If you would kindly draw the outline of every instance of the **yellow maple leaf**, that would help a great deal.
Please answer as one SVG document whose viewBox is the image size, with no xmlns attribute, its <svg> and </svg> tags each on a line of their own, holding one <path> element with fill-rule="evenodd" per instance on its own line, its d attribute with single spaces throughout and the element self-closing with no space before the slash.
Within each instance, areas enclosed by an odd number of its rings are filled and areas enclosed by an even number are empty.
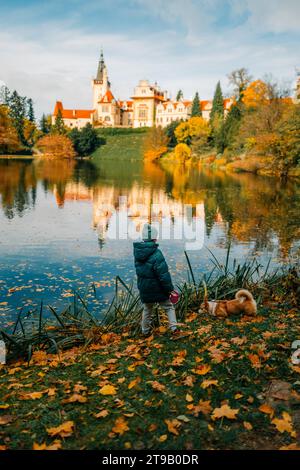
<svg viewBox="0 0 300 470">
<path fill-rule="evenodd" d="M 35 442 L 34 442 L 33 446 L 33 450 L 57 450 L 61 449 L 62 445 L 60 440 L 56 440 L 52 443 L 48 447 L 46 443 L 39 444 Z"/>
<path fill-rule="evenodd" d="M 175 435 L 179 435 L 179 431 L 178 430 L 182 423 L 177 419 L 174 419 L 170 420 L 166 419 L 164 420 L 167 425 L 168 431 L 173 434 Z"/>
<path fill-rule="evenodd" d="M 165 434 L 163 435 L 162 435 L 157 439 L 161 442 L 165 442 L 166 441 L 168 436 Z"/>
<path fill-rule="evenodd" d="M 287 432 L 293 437 L 296 437 L 296 433 L 293 429 L 291 416 L 286 412 L 284 411 L 282 414 L 282 418 L 276 418 L 271 421 L 276 427 L 277 429 L 280 433 Z"/>
<path fill-rule="evenodd" d="M 218 380 L 204 380 L 201 385 L 201 388 L 205 389 L 211 386 L 217 386 L 218 384 Z"/>
<path fill-rule="evenodd" d="M 112 385 L 104 385 L 99 391 L 100 394 L 105 395 L 115 395 L 117 393 L 116 388 Z"/>
<path fill-rule="evenodd" d="M 225 404 L 218 408 L 215 408 L 213 412 L 212 417 L 213 420 L 218 419 L 225 417 L 229 419 L 236 419 L 236 416 L 239 411 L 239 409 L 233 409 L 227 404 Z"/>
<path fill-rule="evenodd" d="M 67 421 L 56 427 L 48 428 L 47 427 L 47 432 L 51 437 L 58 435 L 61 437 L 66 437 L 71 436 L 74 430 L 74 422 L 72 421 Z"/>
<path fill-rule="evenodd" d="M 0 409 L 5 409 L 9 408 L 10 405 L 8 404 L 2 404 L 1 406 L 0 404 Z"/>
<path fill-rule="evenodd" d="M 200 414 L 198 413 L 202 413 L 205 415 L 209 414 L 211 412 L 212 408 L 209 400 L 205 401 L 204 400 L 200 400 L 198 404 L 191 409 L 193 413 L 196 417 Z M 189 406 L 188 404 L 187 408 Z"/>
<path fill-rule="evenodd" d="M 113 432 L 117 434 L 123 435 L 125 432 L 129 430 L 129 427 L 127 426 L 128 422 L 122 417 L 116 419 L 114 427 L 112 429 Z"/>
</svg>

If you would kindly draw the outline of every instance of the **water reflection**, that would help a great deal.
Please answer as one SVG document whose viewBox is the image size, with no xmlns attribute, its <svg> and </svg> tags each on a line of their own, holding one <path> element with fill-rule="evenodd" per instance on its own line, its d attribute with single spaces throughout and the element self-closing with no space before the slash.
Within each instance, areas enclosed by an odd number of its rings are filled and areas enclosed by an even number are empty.
<svg viewBox="0 0 300 470">
<path fill-rule="evenodd" d="M 270 250 L 274 249 L 274 242 L 278 244 L 280 255 L 284 258 L 288 257 L 294 242 L 299 239 L 299 206 L 300 192 L 299 187 L 295 181 L 282 182 L 276 179 L 245 174 L 227 174 L 221 171 L 203 170 L 190 164 L 183 165 L 165 161 L 159 165 L 152 162 L 121 162 L 109 161 L 101 162 L 96 165 L 89 161 L 74 162 L 70 161 L 33 161 L 0 161 L 0 192 L 3 214 L 10 220 L 34 209 L 36 203 L 38 183 L 46 194 L 50 192 L 55 196 L 57 206 L 63 209 L 66 202 L 75 201 L 89 201 L 92 205 L 92 227 L 99 232 L 100 245 L 102 247 L 110 227 L 114 213 L 119 211 L 120 197 L 126 195 L 128 212 L 138 231 L 149 215 L 152 203 L 159 207 L 158 217 L 169 217 L 173 223 L 184 215 L 184 205 L 189 203 L 195 216 L 197 207 L 202 206 L 207 238 L 216 224 L 223 227 L 226 242 L 254 242 L 253 251 Z"/>
<path fill-rule="evenodd" d="M 195 222 L 203 222 L 205 248 L 189 253 L 196 275 L 211 268 L 209 249 L 221 260 L 230 242 L 233 256 L 239 259 L 254 255 L 259 257 L 262 264 L 266 264 L 271 256 L 273 260 L 289 260 L 297 256 L 299 248 L 299 209 L 300 189 L 294 180 L 284 184 L 276 179 L 259 177 L 249 174 L 228 174 L 218 171 L 205 170 L 189 164 L 184 166 L 165 161 L 159 165 L 152 162 L 103 160 L 95 163 L 90 161 L 70 162 L 41 161 L 37 162 L 0 160 L 0 320 L 15 316 L 18 307 L 37 305 L 42 298 L 45 304 L 50 303 L 60 309 L 62 299 L 70 297 L 73 288 L 83 287 L 93 280 L 99 287 L 99 299 L 105 304 L 111 300 L 114 276 L 119 275 L 128 283 L 135 279 L 131 240 L 115 240 L 111 238 L 116 222 L 116 216 L 124 212 L 130 226 L 139 233 L 144 222 L 149 219 L 152 206 L 156 204 L 156 221 L 166 221 L 177 230 L 181 225 L 191 228 Z M 186 277 L 186 263 L 183 252 L 185 247 L 183 241 L 175 239 L 171 241 L 159 241 L 168 260 L 175 284 Z M 190 204 L 191 212 L 186 214 L 185 204 Z"/>
</svg>

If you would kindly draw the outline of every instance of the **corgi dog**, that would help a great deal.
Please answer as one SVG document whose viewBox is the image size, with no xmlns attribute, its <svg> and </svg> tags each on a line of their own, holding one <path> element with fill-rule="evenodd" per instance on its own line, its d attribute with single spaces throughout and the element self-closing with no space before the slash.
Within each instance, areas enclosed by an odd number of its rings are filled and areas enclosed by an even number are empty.
<svg viewBox="0 0 300 470">
<path fill-rule="evenodd" d="M 201 305 L 199 311 L 200 313 L 205 312 L 210 314 L 213 316 L 221 318 L 225 318 L 232 315 L 243 314 L 247 316 L 256 316 L 257 312 L 257 306 L 255 301 L 252 295 L 247 289 L 242 289 L 235 293 L 235 299 L 231 300 L 208 301 L 206 293 L 204 301 Z"/>
</svg>

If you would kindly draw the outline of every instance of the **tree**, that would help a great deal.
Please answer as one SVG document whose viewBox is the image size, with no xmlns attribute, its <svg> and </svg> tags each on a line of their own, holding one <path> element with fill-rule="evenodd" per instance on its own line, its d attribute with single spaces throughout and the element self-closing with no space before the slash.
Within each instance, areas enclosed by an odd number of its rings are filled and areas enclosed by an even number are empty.
<svg viewBox="0 0 300 470">
<path fill-rule="evenodd" d="M 68 134 L 69 137 L 72 141 L 74 148 L 76 152 L 79 156 L 85 156 L 89 155 L 95 151 L 98 146 L 102 143 L 102 141 L 97 132 L 90 123 L 87 123 L 85 127 L 80 130 L 76 128 L 72 129 Z"/>
<path fill-rule="evenodd" d="M 2 104 L 6 106 L 9 106 L 10 92 L 10 91 L 7 86 L 5 86 L 5 85 L 1 87 L 0 92 L 0 105 Z"/>
<path fill-rule="evenodd" d="M 243 103 L 248 107 L 256 108 L 259 106 L 267 103 L 269 92 L 268 85 L 261 80 L 255 80 L 249 84 L 249 85 L 245 90 L 243 94 Z"/>
<path fill-rule="evenodd" d="M 169 140 L 168 145 L 170 147 L 175 147 L 177 143 L 177 140 L 175 135 L 175 131 L 176 129 L 182 121 L 183 120 L 177 120 L 175 121 L 171 121 L 164 129 L 164 131 Z"/>
<path fill-rule="evenodd" d="M 26 140 L 24 134 L 24 128 L 26 113 L 26 106 L 25 108 L 26 97 L 22 97 L 18 94 L 16 90 L 10 95 L 9 101 L 9 113 L 13 124 L 17 132 L 19 139 L 23 145 L 26 145 Z"/>
<path fill-rule="evenodd" d="M 47 116 L 44 114 L 43 114 L 40 120 L 40 129 L 43 134 L 48 134 L 51 130 L 51 116 Z"/>
<path fill-rule="evenodd" d="M 27 105 L 28 109 L 27 114 L 28 120 L 31 122 L 35 122 L 35 118 L 33 105 L 33 101 L 30 97 L 28 100 L 27 98 Z"/>
<path fill-rule="evenodd" d="M 195 96 L 192 103 L 191 117 L 200 116 L 202 116 L 202 113 L 200 101 L 198 92 L 196 92 Z"/>
<path fill-rule="evenodd" d="M 181 89 L 179 90 L 178 91 L 176 97 L 176 101 L 179 101 L 183 99 L 183 93 Z"/>
<path fill-rule="evenodd" d="M 168 138 L 163 129 L 159 126 L 160 127 L 154 127 L 148 132 L 146 137 L 144 141 L 144 157 L 149 160 L 154 160 L 158 158 L 162 155 L 167 152 L 168 148 Z"/>
<path fill-rule="evenodd" d="M 60 159 L 69 158 L 74 158 L 76 155 L 71 139 L 64 135 L 53 134 L 51 135 L 46 135 L 41 138 L 37 141 L 36 147 L 43 153 L 45 157 L 52 158 L 62 158 Z"/>
<path fill-rule="evenodd" d="M 228 75 L 228 79 L 231 86 L 232 84 L 234 94 L 237 100 L 242 100 L 244 91 L 249 84 L 251 82 L 252 78 L 246 68 L 241 68 L 233 71 Z"/>
<path fill-rule="evenodd" d="M 187 144 L 183 143 L 179 143 L 175 148 L 175 155 L 176 159 L 182 162 L 185 162 L 186 160 L 186 159 L 190 158 L 191 154 L 191 150 L 189 146 Z"/>
<path fill-rule="evenodd" d="M 199 117 L 192 117 L 187 121 L 183 122 L 176 128 L 175 133 L 176 138 L 178 142 L 182 142 L 188 144 L 190 144 L 194 138 L 203 138 L 207 141 L 211 132 L 209 123 L 202 117 L 198 116 Z"/>
<path fill-rule="evenodd" d="M 242 118 L 243 108 L 241 102 L 236 102 L 238 103 L 233 104 L 230 109 L 221 127 L 219 135 L 216 143 L 218 152 L 222 153 L 227 147 L 233 147 L 237 136 L 239 131 L 240 123 Z"/>
<path fill-rule="evenodd" d="M 52 130 L 53 134 L 57 134 L 62 135 L 66 134 L 67 130 L 62 117 L 62 113 L 60 109 L 59 108 L 57 114 L 55 118 L 55 122 L 53 126 L 52 125 Z"/>
<path fill-rule="evenodd" d="M 224 116 L 224 100 L 221 87 L 220 81 L 219 80 L 216 86 L 216 87 L 212 104 L 212 109 L 210 115 L 210 120 L 211 124 L 213 122 L 216 115 L 219 117 L 223 118 Z"/>
<path fill-rule="evenodd" d="M 0 105 L 0 154 L 13 153 L 17 152 L 21 150 L 21 144 L 19 140 L 17 132 L 15 128 L 12 123 L 7 106 Z"/>
</svg>

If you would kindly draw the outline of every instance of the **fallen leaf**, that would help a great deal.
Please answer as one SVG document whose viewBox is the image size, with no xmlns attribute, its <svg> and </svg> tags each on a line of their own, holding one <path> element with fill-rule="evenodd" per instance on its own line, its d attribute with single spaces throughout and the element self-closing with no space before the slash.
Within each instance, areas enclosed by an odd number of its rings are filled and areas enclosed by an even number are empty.
<svg viewBox="0 0 300 470">
<path fill-rule="evenodd" d="M 115 387 L 111 385 L 104 385 L 99 391 L 100 394 L 105 395 L 115 395 L 117 392 Z"/>
<path fill-rule="evenodd" d="M 192 402 L 193 401 L 193 397 L 189 394 L 186 394 L 186 398 L 185 396 L 187 402 Z"/>
<path fill-rule="evenodd" d="M 197 368 L 192 370 L 194 371 L 193 372 L 198 375 L 204 375 L 208 373 L 211 369 L 211 366 L 204 364 L 197 366 Z"/>
<path fill-rule="evenodd" d="M 56 427 L 47 428 L 47 432 L 51 437 L 58 435 L 61 437 L 66 437 L 71 436 L 74 431 L 74 422 L 72 421 L 67 421 Z"/>
<path fill-rule="evenodd" d="M 9 424 L 16 418 L 12 415 L 7 415 L 9 414 L 0 416 L 0 425 L 4 425 Z"/>
<path fill-rule="evenodd" d="M 129 430 L 129 427 L 127 426 L 128 422 L 122 417 L 116 419 L 114 427 L 112 429 L 113 432 L 117 434 L 122 435 L 127 431 Z"/>
<path fill-rule="evenodd" d="M 271 421 L 276 427 L 277 429 L 280 433 L 287 432 L 293 437 L 296 437 L 296 433 L 293 429 L 291 416 L 286 411 L 282 412 L 282 418 L 276 418 Z"/>
<path fill-rule="evenodd" d="M 286 450 L 291 451 L 296 450 L 300 450 L 300 446 L 296 443 L 291 443 L 291 444 L 284 446 L 280 447 L 279 451 L 280 450 Z"/>
<path fill-rule="evenodd" d="M 94 415 L 97 418 L 102 418 L 106 417 L 109 413 L 107 410 L 103 410 L 98 413 Z"/>
<path fill-rule="evenodd" d="M 33 446 L 33 450 L 57 450 L 61 449 L 62 445 L 60 440 L 56 440 L 52 443 L 48 447 L 46 443 L 39 444 L 35 442 L 34 442 Z"/>
<path fill-rule="evenodd" d="M 132 389 L 133 388 L 141 382 L 141 381 L 140 377 L 137 377 L 137 378 L 131 381 L 128 386 L 128 389 Z"/>
<path fill-rule="evenodd" d="M 157 381 L 153 381 L 152 384 L 152 388 L 156 391 L 160 391 L 160 392 L 164 391 L 166 387 L 164 386 L 166 385 L 161 384 Z"/>
<path fill-rule="evenodd" d="M 177 436 L 179 435 L 179 431 L 178 430 L 181 425 L 181 423 L 178 419 L 174 419 L 170 420 L 166 419 L 164 420 L 167 425 L 168 431 L 173 434 Z"/>
<path fill-rule="evenodd" d="M 239 411 L 239 409 L 233 409 L 228 406 L 230 405 L 224 404 L 219 408 L 215 408 L 213 412 L 212 417 L 213 420 L 218 419 L 225 417 L 229 419 L 236 419 L 236 416 Z"/>
<path fill-rule="evenodd" d="M 162 435 L 157 439 L 161 442 L 165 442 L 166 441 L 168 436 L 165 434 L 163 435 Z"/>
<path fill-rule="evenodd" d="M 205 389 L 211 386 L 217 386 L 218 384 L 218 380 L 204 380 L 201 385 L 201 388 Z"/>
<path fill-rule="evenodd" d="M 274 414 L 274 410 L 271 406 L 266 403 L 265 403 L 261 405 L 258 409 L 262 412 L 266 414 L 269 414 L 271 418 L 272 418 Z"/>
<path fill-rule="evenodd" d="M 252 427 L 251 423 L 244 421 L 243 424 L 245 429 L 247 430 L 251 430 L 253 429 L 253 425 Z"/>
<path fill-rule="evenodd" d="M 29 393 L 22 393 L 19 397 L 20 400 L 34 400 L 39 399 L 43 396 L 43 392 L 33 392 Z"/>
<path fill-rule="evenodd" d="M 79 403 L 83 403 L 87 402 L 87 398 L 84 396 L 77 393 L 75 393 L 68 398 L 69 399 L 65 399 L 61 402 L 64 403 L 73 403 L 77 402 Z"/>
</svg>

